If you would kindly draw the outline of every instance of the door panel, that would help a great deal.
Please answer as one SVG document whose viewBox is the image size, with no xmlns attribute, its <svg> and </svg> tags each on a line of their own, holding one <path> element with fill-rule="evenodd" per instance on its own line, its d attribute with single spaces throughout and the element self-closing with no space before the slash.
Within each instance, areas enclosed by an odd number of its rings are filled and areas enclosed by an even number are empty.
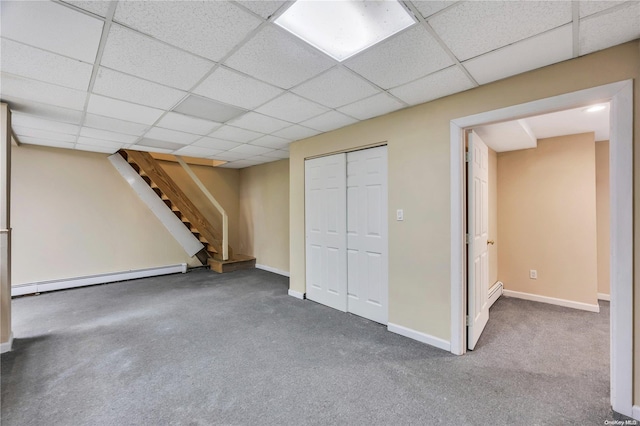
<svg viewBox="0 0 640 426">
<path fill-rule="evenodd" d="M 305 217 L 306 239 L 306 265 L 307 298 L 345 312 L 347 307 L 346 216 L 346 154 L 334 155 L 305 161 Z"/>
<path fill-rule="evenodd" d="M 488 289 L 488 251 L 487 247 L 488 235 L 488 148 L 474 131 L 468 134 L 468 151 L 470 155 L 470 160 L 468 164 L 468 184 L 467 188 L 468 204 L 468 233 L 470 237 L 468 247 L 468 273 L 467 277 L 468 283 L 468 328 L 467 332 L 468 348 L 473 350 L 489 318 Z"/>
<path fill-rule="evenodd" d="M 388 270 L 387 213 L 387 147 L 379 147 L 347 153 L 347 212 L 348 222 L 347 233 L 348 267 L 349 274 L 348 287 L 348 311 L 383 324 L 388 323 Z"/>
</svg>

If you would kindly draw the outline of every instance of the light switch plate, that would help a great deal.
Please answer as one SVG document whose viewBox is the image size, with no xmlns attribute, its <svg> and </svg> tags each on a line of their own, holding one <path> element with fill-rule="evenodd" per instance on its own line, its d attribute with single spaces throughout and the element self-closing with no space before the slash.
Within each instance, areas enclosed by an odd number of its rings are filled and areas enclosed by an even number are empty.
<svg viewBox="0 0 640 426">
<path fill-rule="evenodd" d="M 397 221 L 402 221 L 404 220 L 404 216 L 403 209 L 398 209 L 396 215 Z"/>
</svg>

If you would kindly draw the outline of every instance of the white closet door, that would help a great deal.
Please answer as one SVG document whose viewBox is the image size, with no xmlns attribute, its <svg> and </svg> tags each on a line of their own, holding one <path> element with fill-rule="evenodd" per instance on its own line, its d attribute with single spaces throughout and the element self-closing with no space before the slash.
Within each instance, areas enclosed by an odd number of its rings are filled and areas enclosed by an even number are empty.
<svg viewBox="0 0 640 426">
<path fill-rule="evenodd" d="M 349 312 L 383 324 L 388 323 L 388 257 L 387 212 L 387 146 L 373 148 L 347 153 L 347 245 L 348 295 L 347 308 Z"/>
<path fill-rule="evenodd" d="M 306 295 L 309 299 L 345 312 L 347 307 L 346 216 L 346 154 L 343 153 L 305 161 L 305 217 L 306 239 Z"/>
</svg>

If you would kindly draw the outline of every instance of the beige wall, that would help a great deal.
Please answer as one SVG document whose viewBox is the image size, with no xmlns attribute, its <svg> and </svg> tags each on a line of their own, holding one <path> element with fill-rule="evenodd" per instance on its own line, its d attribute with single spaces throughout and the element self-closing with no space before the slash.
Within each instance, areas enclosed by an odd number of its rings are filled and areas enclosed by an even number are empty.
<svg viewBox="0 0 640 426">
<path fill-rule="evenodd" d="M 62 149 L 23 145 L 12 149 L 12 167 L 13 269 L 13 285 L 152 267 L 189 262 L 194 265 L 199 265 L 198 261 L 190 258 L 137 196 L 108 160 L 107 155 Z"/>
<path fill-rule="evenodd" d="M 595 145 L 596 169 L 596 205 L 597 227 L 597 241 L 598 293 L 610 295 L 610 210 L 609 167 L 609 141 L 598 141 Z"/>
<path fill-rule="evenodd" d="M 450 161 L 449 132 L 450 120 L 457 118 L 618 81 L 640 77 L 640 51 L 638 42 L 634 41 L 620 46 L 516 76 L 471 90 L 293 143 L 290 147 L 290 246 L 291 289 L 305 292 L 304 189 L 304 158 L 358 148 L 386 140 L 389 152 L 389 321 L 446 340 L 450 339 L 450 270 L 451 266 L 450 223 Z M 635 84 L 635 145 L 636 165 L 640 160 L 639 133 L 640 88 Z M 640 280 L 635 279 L 636 290 L 636 354 L 640 353 Z M 405 221 L 396 222 L 392 213 L 399 208 L 405 209 Z M 635 201 L 640 200 L 640 172 L 635 177 Z M 640 396 L 640 367 L 636 369 L 636 394 Z M 640 244 L 640 227 L 635 227 L 635 244 Z M 634 258 L 636 268 L 640 266 L 640 254 L 636 251 Z M 640 219 L 640 205 L 635 205 L 635 220 Z"/>
<path fill-rule="evenodd" d="M 239 250 L 246 254 L 255 256 L 258 264 L 289 272 L 289 160 L 282 160 L 240 170 L 240 241 Z"/>
<path fill-rule="evenodd" d="M 216 168 L 207 166 L 191 165 L 189 166 L 209 191 L 225 210 L 228 216 L 229 244 L 236 253 L 248 254 L 238 249 L 239 245 L 238 219 L 239 215 L 239 191 L 240 173 L 238 169 Z M 222 233 L 222 221 L 221 216 L 213 205 L 181 166 L 177 162 L 159 161 L 163 168 L 170 176 L 184 193 L 215 227 Z"/>
<path fill-rule="evenodd" d="M 490 289 L 499 279 L 499 266 L 498 249 L 499 245 L 498 232 L 498 174 L 497 176 L 498 164 L 497 153 L 488 147 L 488 239 L 494 241 L 494 245 L 488 245 L 489 265 L 489 283 Z"/>
<path fill-rule="evenodd" d="M 501 279 L 505 289 L 532 294 L 590 304 L 597 304 L 597 261 L 595 143 L 593 132 L 538 140 L 537 148 L 499 153 L 498 158 L 498 207 L 500 248 L 498 252 Z M 530 279 L 529 274 L 531 269 L 537 270 L 538 279 Z"/>
</svg>

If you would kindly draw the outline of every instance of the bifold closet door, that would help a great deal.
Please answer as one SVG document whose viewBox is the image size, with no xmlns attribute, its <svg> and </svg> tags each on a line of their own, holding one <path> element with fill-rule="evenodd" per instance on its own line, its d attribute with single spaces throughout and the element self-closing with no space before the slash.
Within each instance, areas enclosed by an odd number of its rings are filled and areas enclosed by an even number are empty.
<svg viewBox="0 0 640 426">
<path fill-rule="evenodd" d="M 306 241 L 306 298 L 345 312 L 347 308 L 347 267 L 346 244 L 346 154 L 343 153 L 305 161 L 305 219 Z"/>
<path fill-rule="evenodd" d="M 347 311 L 383 324 L 388 323 L 388 269 L 387 202 L 387 147 L 383 146 L 347 153 L 347 292 L 348 296 Z"/>
<path fill-rule="evenodd" d="M 328 156 L 305 161 L 305 219 L 306 241 L 306 283 L 307 298 L 342 311 L 347 311 L 383 324 L 388 323 L 388 250 L 387 221 L 387 146 Z"/>
</svg>

